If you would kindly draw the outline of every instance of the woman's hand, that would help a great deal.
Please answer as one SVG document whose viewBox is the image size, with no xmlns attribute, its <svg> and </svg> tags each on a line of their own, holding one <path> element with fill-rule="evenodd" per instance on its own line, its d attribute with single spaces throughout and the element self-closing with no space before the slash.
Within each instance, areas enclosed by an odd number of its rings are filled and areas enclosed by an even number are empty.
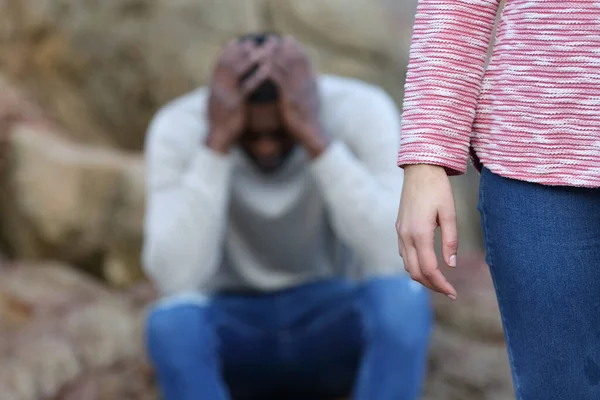
<svg viewBox="0 0 600 400">
<path fill-rule="evenodd" d="M 456 290 L 446 279 L 439 268 L 434 246 L 435 229 L 439 226 L 442 234 L 442 251 L 445 262 L 452 267 L 456 267 L 456 256 L 458 245 L 455 203 L 451 185 L 445 170 L 441 167 L 433 165 L 420 164 L 405 166 L 404 171 L 404 182 L 396 225 L 400 254 L 412 279 L 435 291 L 446 295 L 455 301 L 457 294 Z"/>
</svg>

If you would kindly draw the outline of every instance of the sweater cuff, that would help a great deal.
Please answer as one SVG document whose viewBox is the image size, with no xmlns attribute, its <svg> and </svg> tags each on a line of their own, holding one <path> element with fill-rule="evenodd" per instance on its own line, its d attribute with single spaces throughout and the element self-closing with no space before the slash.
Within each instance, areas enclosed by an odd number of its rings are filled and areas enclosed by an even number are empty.
<svg viewBox="0 0 600 400">
<path fill-rule="evenodd" d="M 469 157 L 468 149 L 449 149 L 443 146 L 433 144 L 425 142 L 416 142 L 411 140 L 409 143 L 401 143 L 397 161 L 397 165 L 402 168 L 408 165 L 423 164 L 435 165 L 444 167 L 449 176 L 463 175 L 466 171 Z"/>
<path fill-rule="evenodd" d="M 228 183 L 233 164 L 231 155 L 218 153 L 205 146 L 201 146 L 192 160 L 184 179 L 186 184 L 193 187 L 205 187 L 207 181 L 212 181 L 216 183 Z"/>
</svg>

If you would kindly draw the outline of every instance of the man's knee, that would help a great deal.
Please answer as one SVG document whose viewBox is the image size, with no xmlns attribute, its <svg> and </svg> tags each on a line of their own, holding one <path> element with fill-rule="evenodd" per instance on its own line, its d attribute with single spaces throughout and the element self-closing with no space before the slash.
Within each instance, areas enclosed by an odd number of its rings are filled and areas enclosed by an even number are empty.
<svg viewBox="0 0 600 400">
<path fill-rule="evenodd" d="M 432 326 L 432 313 L 429 293 L 422 286 L 403 276 L 392 276 L 372 279 L 364 284 L 360 300 L 367 338 L 371 343 L 375 342 L 398 348 L 404 352 L 411 348 L 427 346 Z"/>
<path fill-rule="evenodd" d="M 159 302 L 150 309 L 146 322 L 146 341 L 149 354 L 154 362 L 174 366 L 185 363 L 185 360 L 193 354 L 195 358 L 211 354 L 214 346 L 213 329 L 207 302 L 178 300 L 166 299 Z"/>
</svg>

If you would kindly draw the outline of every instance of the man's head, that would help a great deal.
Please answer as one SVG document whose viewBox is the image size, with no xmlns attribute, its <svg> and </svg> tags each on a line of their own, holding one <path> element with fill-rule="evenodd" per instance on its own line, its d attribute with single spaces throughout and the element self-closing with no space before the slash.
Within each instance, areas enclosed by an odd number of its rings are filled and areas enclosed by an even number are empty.
<svg viewBox="0 0 600 400">
<path fill-rule="evenodd" d="M 279 106 L 280 88 L 271 80 L 267 79 L 247 96 L 247 121 L 245 129 L 240 138 L 240 146 L 244 151 L 256 164 L 263 172 L 272 172 L 281 167 L 294 148 L 296 143 L 288 133 L 283 122 Z M 281 40 L 278 35 L 270 33 L 247 35 L 240 38 L 241 42 L 249 40 L 253 42 L 258 46 L 263 46 L 269 40 Z M 249 70 L 242 78 L 240 84 L 249 79 L 258 71 L 258 65 Z"/>
</svg>

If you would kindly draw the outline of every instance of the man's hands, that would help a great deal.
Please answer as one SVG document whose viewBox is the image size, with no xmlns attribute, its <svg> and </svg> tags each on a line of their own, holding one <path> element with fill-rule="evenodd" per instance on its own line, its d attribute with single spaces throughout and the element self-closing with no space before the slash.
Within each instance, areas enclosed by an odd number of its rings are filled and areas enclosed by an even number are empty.
<svg viewBox="0 0 600 400">
<path fill-rule="evenodd" d="M 282 117 L 288 131 L 298 142 L 304 146 L 313 158 L 319 155 L 328 144 L 328 140 L 324 137 L 319 114 L 320 107 L 315 74 L 308 58 L 298 43 L 290 38 L 271 37 L 262 46 L 258 46 L 251 41 L 240 42 L 234 41 L 225 47 L 218 61 L 212 78 L 208 108 L 210 125 L 209 134 L 206 140 L 208 146 L 217 151 L 226 153 L 233 143 L 237 141 L 243 129 L 246 118 L 246 96 L 269 78 L 279 87 L 280 98 L 279 105 Z M 258 66 L 257 70 L 240 86 L 241 79 L 253 66 Z"/>
<path fill-rule="evenodd" d="M 435 230 L 439 225 L 442 236 L 442 252 L 444 260 L 451 267 L 456 267 L 456 254 L 458 246 L 455 205 L 454 198 L 450 182 L 445 171 L 442 167 L 431 165 L 409 165 L 404 168 L 404 183 L 396 225 L 399 241 L 399 248 L 400 254 L 412 279 L 435 291 L 442 293 L 455 301 L 457 294 L 456 289 L 448 282 L 438 267 L 438 263 L 434 247 L 434 236 Z"/>
<path fill-rule="evenodd" d="M 268 61 L 268 78 L 272 79 L 280 89 L 280 109 L 283 120 L 290 134 L 305 147 L 309 154 L 314 158 L 321 154 L 327 145 L 329 141 L 324 137 L 320 119 L 320 105 L 315 74 L 308 58 L 299 44 L 290 38 L 281 38 L 273 47 L 272 54 Z"/>
<path fill-rule="evenodd" d="M 219 152 L 226 153 L 234 142 L 238 139 L 244 127 L 246 110 L 245 97 L 263 82 L 266 75 L 266 68 L 260 68 L 251 79 L 247 80 L 242 87 L 239 83 L 243 75 L 249 71 L 252 67 L 263 62 L 269 51 L 268 47 L 258 47 L 250 41 L 240 42 L 232 40 L 224 49 L 216 65 L 211 84 L 208 105 L 209 132 L 206 142 L 209 147 Z"/>
</svg>

